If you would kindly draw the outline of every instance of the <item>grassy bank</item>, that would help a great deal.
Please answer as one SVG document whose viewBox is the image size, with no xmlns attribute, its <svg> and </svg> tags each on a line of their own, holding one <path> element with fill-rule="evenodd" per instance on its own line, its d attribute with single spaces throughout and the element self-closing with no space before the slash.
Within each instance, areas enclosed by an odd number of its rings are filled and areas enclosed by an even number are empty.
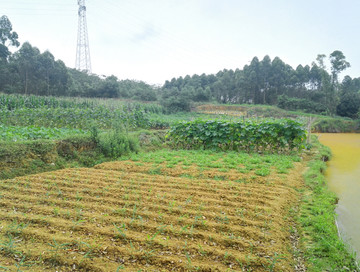
<svg viewBox="0 0 360 272">
<path fill-rule="evenodd" d="M 339 237 L 335 221 L 335 206 L 337 202 L 337 198 L 334 193 L 329 190 L 324 174 L 326 167 L 326 161 L 331 158 L 331 152 L 329 148 L 322 145 L 318 142 L 317 138 L 313 137 L 314 147 L 310 155 L 311 157 L 308 163 L 308 170 L 304 173 L 304 177 L 306 188 L 303 194 L 302 204 L 299 212 L 298 223 L 300 227 L 300 242 L 304 250 L 304 256 L 306 260 L 308 271 L 360 271 L 356 265 L 354 254 L 349 253 L 349 249 Z"/>
<path fill-rule="evenodd" d="M 53 139 L 21 140 L 17 141 L 7 140 L 0 141 L 0 179 L 7 179 L 37 173 L 72 167 L 91 167 L 102 162 L 112 160 L 117 156 L 133 151 L 133 147 L 127 146 L 128 139 L 131 138 L 137 147 L 144 151 L 148 151 L 160 148 L 164 141 L 165 132 L 160 130 L 140 130 L 126 134 L 122 133 L 118 135 L 112 131 L 103 132 L 101 130 L 96 141 L 93 135 L 87 134 L 72 135 L 58 139 Z"/>
<path fill-rule="evenodd" d="M 12 142 L 14 141 L 0 141 L 0 179 L 6 179 L 31 174 L 59 169 L 68 167 L 87 166 L 92 166 L 104 160 L 104 157 L 99 150 L 95 149 L 95 145 L 90 136 L 73 136 L 60 140 L 49 140 L 43 139 L 39 140 Z"/>
</svg>

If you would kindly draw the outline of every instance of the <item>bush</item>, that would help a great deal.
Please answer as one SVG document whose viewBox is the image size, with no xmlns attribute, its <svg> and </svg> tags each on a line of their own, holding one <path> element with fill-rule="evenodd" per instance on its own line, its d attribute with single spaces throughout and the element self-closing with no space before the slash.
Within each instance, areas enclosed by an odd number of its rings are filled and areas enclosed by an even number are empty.
<svg viewBox="0 0 360 272">
<path fill-rule="evenodd" d="M 98 141 L 98 145 L 104 155 L 108 157 L 115 158 L 119 157 L 125 154 L 132 152 L 139 152 L 139 144 L 137 139 L 131 138 L 128 135 L 124 130 L 118 128 L 108 132 L 100 134 Z"/>
<path fill-rule="evenodd" d="M 328 133 L 338 133 L 355 132 L 359 131 L 359 125 L 356 121 L 349 119 L 341 118 L 343 119 L 337 118 L 332 118 L 328 117 L 330 118 L 323 118 L 316 122 L 313 129 L 317 132 Z"/>
<path fill-rule="evenodd" d="M 327 109 L 326 108 L 323 104 L 317 103 L 313 101 L 307 99 L 303 99 L 291 97 L 289 97 L 285 95 L 281 95 L 278 99 L 278 107 L 283 109 L 296 111 L 299 110 L 303 110 L 304 112 L 311 113 L 325 113 Z"/>
</svg>

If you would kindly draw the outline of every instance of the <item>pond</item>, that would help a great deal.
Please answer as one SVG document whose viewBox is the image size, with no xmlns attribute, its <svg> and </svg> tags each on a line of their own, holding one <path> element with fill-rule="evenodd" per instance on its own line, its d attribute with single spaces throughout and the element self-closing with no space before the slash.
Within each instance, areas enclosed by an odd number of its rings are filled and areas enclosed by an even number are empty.
<svg viewBox="0 0 360 272">
<path fill-rule="evenodd" d="M 336 193 L 339 199 L 338 204 L 336 208 L 338 229 L 344 241 L 349 244 L 352 249 L 356 252 L 358 261 L 360 258 L 360 134 L 336 134 L 328 133 L 318 135 L 321 143 L 331 148 L 333 156 L 331 160 L 328 163 L 328 167 L 326 171 L 326 175 L 330 189 Z"/>
</svg>

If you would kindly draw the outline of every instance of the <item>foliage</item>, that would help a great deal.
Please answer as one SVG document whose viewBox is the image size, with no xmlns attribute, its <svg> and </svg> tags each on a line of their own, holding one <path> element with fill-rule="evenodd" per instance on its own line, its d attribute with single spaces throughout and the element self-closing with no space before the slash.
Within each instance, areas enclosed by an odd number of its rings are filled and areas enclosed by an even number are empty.
<svg viewBox="0 0 360 272">
<path fill-rule="evenodd" d="M 72 99 L 48 97 L 13 95 L 8 95 L 2 94 L 0 97 L 0 122 L 7 126 L 29 126 L 67 128 L 76 128 L 89 130 L 95 123 L 98 128 L 111 128 L 115 122 L 120 122 L 129 127 L 135 128 L 140 127 L 145 128 L 153 126 L 148 117 L 148 113 L 159 113 L 163 112 L 163 108 L 159 105 L 155 104 L 133 103 L 127 103 L 123 101 L 116 102 L 108 100 L 86 99 Z"/>
<path fill-rule="evenodd" d="M 356 132 L 360 131 L 360 128 L 359 123 L 353 120 L 344 118 L 336 118 L 327 117 L 319 119 L 315 123 L 313 129 L 315 132 L 330 133 L 341 133 L 352 132 Z"/>
<path fill-rule="evenodd" d="M 230 70 L 225 69 L 215 74 L 189 75 L 168 81 L 161 87 L 152 86 L 142 81 L 130 80 L 120 80 L 114 75 L 105 77 L 82 72 L 66 67 L 63 61 L 57 59 L 48 51 L 42 52 L 28 42 L 23 43 L 19 49 L 11 55 L 8 46 L 19 46 L 18 37 L 9 20 L 6 16 L 2 16 L 0 22 L 0 92 L 42 95 L 114 98 L 122 98 L 145 101 L 159 101 L 167 113 L 190 111 L 192 107 L 192 103 L 214 101 L 221 103 L 239 103 L 277 105 L 279 103 L 280 107 L 302 110 L 309 112 L 322 113 L 333 115 L 337 113 L 354 118 L 354 103 L 348 99 L 340 99 L 339 92 L 345 83 L 339 84 L 338 79 L 340 73 L 350 66 L 342 52 L 336 49 L 329 55 L 330 71 L 327 71 L 324 62 L 327 55 L 319 54 L 316 62 L 305 66 L 299 65 L 294 69 L 277 57 L 273 59 L 266 55 L 261 61 L 257 56 L 253 58 L 249 65 L 245 65 L 242 69 Z M 282 94 L 290 98 L 285 101 L 278 101 Z"/>
<path fill-rule="evenodd" d="M 360 93 L 352 92 L 346 92 L 346 91 L 341 94 L 340 101 L 339 105 L 336 108 L 336 113 L 341 116 L 348 117 L 355 119 L 359 117 L 360 117 L 359 112 L 360 114 Z"/>
<path fill-rule="evenodd" d="M 84 134 L 84 131 L 78 129 L 54 128 L 37 127 L 31 126 L 27 127 L 9 126 L 0 125 L 0 140 L 5 141 L 18 141 L 25 140 L 48 139 L 57 139 L 64 138 L 71 135 L 78 134 Z"/>
<path fill-rule="evenodd" d="M 90 167 L 106 160 L 89 135 L 72 135 L 61 139 L 53 140 L 44 139 L 38 140 L 11 142 L 13 141 L 0 141 L 0 179 L 6 179 L 20 176 L 69 167 Z"/>
<path fill-rule="evenodd" d="M 345 60 L 346 59 L 343 53 L 344 52 L 338 51 L 340 50 L 336 50 L 330 54 L 330 57 L 329 55 L 331 66 L 332 64 L 331 69 L 333 80 L 334 83 L 337 83 L 338 78 L 338 74 L 342 71 L 350 67 L 350 63 Z"/>
<path fill-rule="evenodd" d="M 13 46 L 18 47 L 19 45 L 18 38 L 18 34 L 17 33 L 12 31 L 12 25 L 10 21 L 7 16 L 4 15 L 0 17 L 0 61 L 3 60 L 7 60 L 8 56 L 11 54 L 8 48 L 8 46 Z"/>
<path fill-rule="evenodd" d="M 102 133 L 97 135 L 98 139 L 94 140 L 99 144 L 97 144 L 102 152 L 106 157 L 117 158 L 123 155 L 127 154 L 131 152 L 139 152 L 139 144 L 137 139 L 130 137 L 126 131 L 120 125 L 118 127 L 110 131 Z M 96 133 L 94 133 L 94 137 L 96 137 Z"/>
<path fill-rule="evenodd" d="M 185 90 L 180 90 L 176 88 L 173 88 L 169 89 L 164 89 L 162 93 L 161 102 L 161 104 L 164 108 L 166 112 L 167 113 L 186 112 L 190 111 L 190 104 L 191 98 L 190 93 Z"/>
<path fill-rule="evenodd" d="M 96 107 L 99 103 L 95 100 L 85 99 L 81 99 L 71 98 L 73 99 L 48 96 L 23 95 L 15 94 L 0 94 L 0 109 L 6 109 L 10 111 L 23 108 L 30 108 L 32 109 L 41 108 L 92 108 Z"/>
<path fill-rule="evenodd" d="M 279 118 L 277 119 L 287 118 L 299 120 L 302 122 L 307 122 L 308 118 L 312 118 L 316 120 L 310 129 L 315 132 L 356 132 L 360 131 L 359 120 L 352 120 L 348 118 L 336 117 L 332 117 L 321 115 L 310 114 L 299 111 L 289 111 L 272 106 L 264 105 L 248 105 L 244 104 L 240 105 L 227 105 L 221 104 L 219 105 L 209 104 L 197 106 L 196 110 L 198 113 L 207 114 L 201 117 L 208 119 L 220 118 L 223 120 L 235 120 L 241 118 Z M 193 120 L 189 117 L 184 120 Z"/>
<path fill-rule="evenodd" d="M 298 122 L 287 119 L 279 121 L 271 120 L 258 122 L 252 121 L 234 122 L 210 120 L 206 121 L 200 120 L 179 123 L 172 126 L 167 136 L 171 141 L 173 146 L 185 148 L 193 148 L 197 149 L 202 148 L 207 149 L 211 148 L 226 150 L 244 150 L 251 151 L 268 150 L 274 152 L 284 152 L 285 150 L 302 149 L 306 135 L 305 131 L 302 125 Z"/>
<path fill-rule="evenodd" d="M 278 107 L 283 109 L 290 110 L 294 111 L 301 110 L 308 113 L 318 113 L 322 114 L 326 112 L 326 108 L 323 104 L 311 101 L 311 100 L 300 98 L 289 97 L 285 95 L 282 95 L 278 97 Z"/>
</svg>

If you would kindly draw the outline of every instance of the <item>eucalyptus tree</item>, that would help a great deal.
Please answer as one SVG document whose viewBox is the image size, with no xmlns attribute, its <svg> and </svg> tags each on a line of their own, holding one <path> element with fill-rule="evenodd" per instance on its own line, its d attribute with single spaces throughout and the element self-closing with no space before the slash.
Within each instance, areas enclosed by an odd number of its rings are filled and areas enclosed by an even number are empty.
<svg viewBox="0 0 360 272">
<path fill-rule="evenodd" d="M 0 59 L 3 60 L 7 60 L 7 59 L 11 54 L 8 47 L 11 46 L 18 47 L 20 44 L 18 40 L 18 35 L 16 32 L 12 31 L 12 25 L 10 21 L 7 16 L 4 15 L 0 17 Z"/>
<path fill-rule="evenodd" d="M 9 47 L 18 47 L 20 44 L 18 40 L 18 34 L 12 30 L 12 25 L 10 21 L 7 16 L 4 15 L 0 17 L 0 91 L 5 91 L 5 88 L 11 88 L 13 76 L 12 69 L 8 63 L 8 59 L 11 54 Z"/>
<path fill-rule="evenodd" d="M 334 85 L 338 83 L 338 77 L 339 73 L 350 67 L 350 63 L 346 61 L 346 59 L 344 55 L 341 51 L 337 50 L 335 50 L 335 51 L 331 53 L 329 57 L 331 65 L 332 81 L 333 85 Z"/>
</svg>

